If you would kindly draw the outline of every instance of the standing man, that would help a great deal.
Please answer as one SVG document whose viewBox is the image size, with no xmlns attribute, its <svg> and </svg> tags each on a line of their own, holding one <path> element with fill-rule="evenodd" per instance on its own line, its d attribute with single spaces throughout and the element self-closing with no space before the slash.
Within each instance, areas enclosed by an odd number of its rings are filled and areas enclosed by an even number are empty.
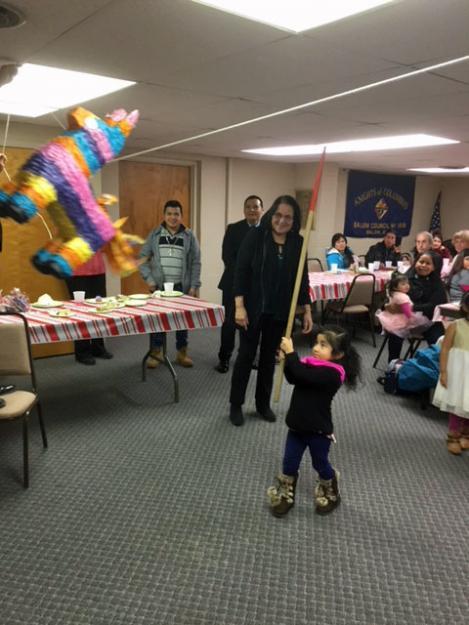
<svg viewBox="0 0 469 625">
<path fill-rule="evenodd" d="M 139 268 L 141 274 L 152 292 L 157 289 L 162 290 L 165 282 L 172 282 L 175 290 L 181 291 L 194 297 L 199 297 L 201 265 L 200 248 L 197 240 L 193 232 L 182 225 L 183 208 L 180 202 L 176 200 L 169 200 L 164 207 L 164 221 L 150 233 L 140 252 L 140 257 L 145 257 L 145 261 Z M 188 335 L 187 330 L 178 330 L 176 334 L 177 363 L 184 367 L 193 367 L 193 360 L 187 355 Z M 151 353 L 147 361 L 147 368 L 156 368 L 163 360 L 163 333 L 153 333 L 151 337 Z"/>
<path fill-rule="evenodd" d="M 391 261 L 393 266 L 397 266 L 397 263 L 401 258 L 400 254 L 396 251 L 396 234 L 390 229 L 385 232 L 383 240 L 374 245 L 370 246 L 365 258 L 366 266 L 372 262 L 379 261 L 380 265 L 384 267 L 386 262 L 387 261 Z"/>
<path fill-rule="evenodd" d="M 233 293 L 234 275 L 238 251 L 243 240 L 250 228 L 258 226 L 263 213 L 263 201 L 259 196 L 249 195 L 244 202 L 244 211 L 245 219 L 228 225 L 222 244 L 222 258 L 225 266 L 223 274 L 218 286 L 222 291 L 222 303 L 225 309 L 225 320 L 221 329 L 221 343 L 218 355 L 219 362 L 215 369 L 222 374 L 229 371 L 229 362 L 234 349 L 236 328 L 234 317 L 234 297 Z"/>
</svg>

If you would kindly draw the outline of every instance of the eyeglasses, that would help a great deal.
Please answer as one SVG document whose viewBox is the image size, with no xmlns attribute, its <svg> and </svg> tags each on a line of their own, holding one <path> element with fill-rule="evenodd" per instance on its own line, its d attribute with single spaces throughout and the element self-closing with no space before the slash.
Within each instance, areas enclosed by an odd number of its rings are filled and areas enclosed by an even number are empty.
<svg viewBox="0 0 469 625">
<path fill-rule="evenodd" d="M 289 215 L 284 215 L 281 213 L 276 213 L 278 212 L 274 213 L 273 218 L 277 220 L 275 221 L 282 221 L 286 223 L 291 223 L 293 220 L 293 216 Z"/>
</svg>

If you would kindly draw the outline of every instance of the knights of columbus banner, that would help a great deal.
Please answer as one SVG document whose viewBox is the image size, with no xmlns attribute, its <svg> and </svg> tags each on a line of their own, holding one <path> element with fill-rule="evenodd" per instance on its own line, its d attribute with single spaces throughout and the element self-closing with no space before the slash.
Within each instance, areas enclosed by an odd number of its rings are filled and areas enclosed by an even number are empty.
<svg viewBox="0 0 469 625">
<path fill-rule="evenodd" d="M 348 179 L 344 232 L 346 236 L 361 238 L 382 238 L 386 230 L 391 229 L 400 237 L 408 235 L 411 227 L 415 185 L 415 176 L 393 175 L 350 170 Z"/>
</svg>

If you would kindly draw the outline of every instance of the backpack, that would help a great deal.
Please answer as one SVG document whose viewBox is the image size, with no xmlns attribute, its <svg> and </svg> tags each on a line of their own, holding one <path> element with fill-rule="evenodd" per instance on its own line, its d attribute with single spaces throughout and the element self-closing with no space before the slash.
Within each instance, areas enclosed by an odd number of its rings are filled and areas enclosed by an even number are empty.
<svg viewBox="0 0 469 625">
<path fill-rule="evenodd" d="M 405 361 L 399 369 L 397 373 L 397 385 L 398 391 L 417 393 L 436 387 L 439 376 L 439 365 L 440 347 L 436 345 L 432 345 L 427 348 L 417 351 L 414 357 Z"/>
</svg>

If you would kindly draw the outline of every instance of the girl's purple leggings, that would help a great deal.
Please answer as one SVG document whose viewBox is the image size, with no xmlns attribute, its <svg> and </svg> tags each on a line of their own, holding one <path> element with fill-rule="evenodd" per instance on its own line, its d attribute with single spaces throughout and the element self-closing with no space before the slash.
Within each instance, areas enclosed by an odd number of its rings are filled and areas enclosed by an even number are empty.
<svg viewBox="0 0 469 625">
<path fill-rule="evenodd" d="M 464 418 L 448 412 L 449 419 L 448 424 L 448 431 L 453 432 L 459 433 L 463 431 L 465 432 L 469 432 L 469 419 Z"/>
</svg>

